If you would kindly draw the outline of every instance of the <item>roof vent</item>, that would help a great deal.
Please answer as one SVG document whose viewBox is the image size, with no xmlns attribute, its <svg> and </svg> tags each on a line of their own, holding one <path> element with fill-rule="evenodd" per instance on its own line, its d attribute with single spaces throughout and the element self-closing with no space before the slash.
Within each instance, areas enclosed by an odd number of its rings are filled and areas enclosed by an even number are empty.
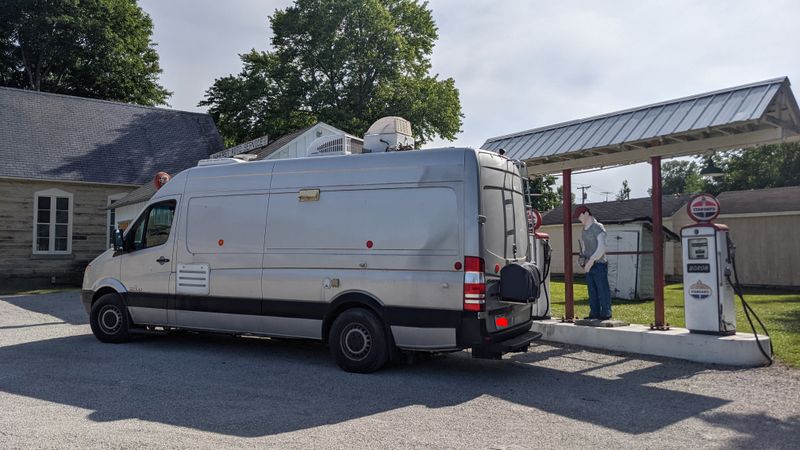
<svg viewBox="0 0 800 450">
<path fill-rule="evenodd" d="M 391 116 L 378 119 L 368 130 L 364 138 L 364 152 L 370 152 L 375 153 L 380 152 L 410 150 L 414 149 L 414 143 L 410 121 L 400 117 Z"/>
<path fill-rule="evenodd" d="M 320 156 L 343 155 L 348 155 L 352 153 L 351 138 L 344 135 L 327 135 L 315 139 L 310 145 L 308 151 L 308 156 Z"/>
</svg>

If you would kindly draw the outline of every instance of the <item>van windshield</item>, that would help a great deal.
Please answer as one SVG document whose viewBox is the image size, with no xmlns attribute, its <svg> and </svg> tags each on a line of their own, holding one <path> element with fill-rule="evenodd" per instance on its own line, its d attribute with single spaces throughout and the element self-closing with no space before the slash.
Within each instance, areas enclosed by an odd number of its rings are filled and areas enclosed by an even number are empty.
<svg viewBox="0 0 800 450">
<path fill-rule="evenodd" d="M 483 228 L 483 244 L 487 268 L 497 264 L 505 265 L 506 262 L 524 260 L 528 252 L 527 219 L 526 213 L 523 180 L 513 162 L 503 158 L 490 155 L 482 155 L 481 162 L 481 198 L 482 214 L 487 218 Z"/>
</svg>

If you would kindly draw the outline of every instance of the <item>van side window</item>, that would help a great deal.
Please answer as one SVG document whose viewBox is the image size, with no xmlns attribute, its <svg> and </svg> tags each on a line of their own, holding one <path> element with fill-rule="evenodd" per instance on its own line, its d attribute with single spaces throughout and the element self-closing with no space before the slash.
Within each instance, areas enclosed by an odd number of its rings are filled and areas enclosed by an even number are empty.
<svg viewBox="0 0 800 450">
<path fill-rule="evenodd" d="M 176 206 L 176 200 L 168 200 L 150 206 L 148 210 L 136 223 L 130 233 L 129 252 L 162 245 L 168 240 Z"/>
</svg>

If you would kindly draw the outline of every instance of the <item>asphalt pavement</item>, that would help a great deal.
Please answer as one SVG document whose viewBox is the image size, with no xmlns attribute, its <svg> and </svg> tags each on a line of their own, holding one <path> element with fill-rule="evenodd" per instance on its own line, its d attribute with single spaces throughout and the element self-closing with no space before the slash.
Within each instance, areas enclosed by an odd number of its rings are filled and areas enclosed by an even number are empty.
<svg viewBox="0 0 800 450">
<path fill-rule="evenodd" d="M 322 343 L 196 334 L 139 337 L 127 344 L 102 344 L 93 337 L 76 291 L 36 296 L 0 296 L 0 448 L 127 448 L 144 446 L 166 448 L 272 447 L 289 448 L 642 448 L 800 448 L 800 371 L 779 365 L 754 369 L 735 369 L 645 356 L 607 352 L 540 342 L 529 353 L 507 355 L 500 361 L 473 360 L 467 352 L 434 356 L 367 375 L 349 374 L 339 369 Z"/>
</svg>

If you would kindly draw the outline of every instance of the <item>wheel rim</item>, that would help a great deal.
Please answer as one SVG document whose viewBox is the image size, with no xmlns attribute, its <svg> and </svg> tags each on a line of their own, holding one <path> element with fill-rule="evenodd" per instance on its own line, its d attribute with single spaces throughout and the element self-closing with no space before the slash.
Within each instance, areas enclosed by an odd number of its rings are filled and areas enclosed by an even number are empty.
<svg viewBox="0 0 800 450">
<path fill-rule="evenodd" d="M 101 309 L 98 315 L 98 324 L 103 332 L 110 335 L 116 334 L 122 328 L 123 317 L 121 312 L 116 306 L 107 305 Z"/>
<path fill-rule="evenodd" d="M 372 339 L 369 330 L 365 327 L 359 324 L 348 324 L 342 332 L 340 346 L 347 358 L 353 361 L 360 361 L 366 358 L 369 354 L 372 347 Z"/>
</svg>

